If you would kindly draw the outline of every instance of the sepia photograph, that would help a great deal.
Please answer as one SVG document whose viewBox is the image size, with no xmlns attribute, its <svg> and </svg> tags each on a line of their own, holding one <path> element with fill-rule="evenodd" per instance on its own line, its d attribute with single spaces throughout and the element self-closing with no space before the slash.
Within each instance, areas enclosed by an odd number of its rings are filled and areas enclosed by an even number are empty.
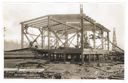
<svg viewBox="0 0 128 83">
<path fill-rule="evenodd" d="M 4 43 L 4 79 L 79 79 L 83 80 L 91 79 L 124 80 L 125 76 L 124 75 L 124 59 L 125 55 L 124 54 L 124 39 L 125 31 L 124 14 L 125 12 L 123 3 L 97 3 L 99 2 L 91 3 L 60 3 L 24 2 L 4 2 L 3 5 L 3 11 Z"/>
</svg>

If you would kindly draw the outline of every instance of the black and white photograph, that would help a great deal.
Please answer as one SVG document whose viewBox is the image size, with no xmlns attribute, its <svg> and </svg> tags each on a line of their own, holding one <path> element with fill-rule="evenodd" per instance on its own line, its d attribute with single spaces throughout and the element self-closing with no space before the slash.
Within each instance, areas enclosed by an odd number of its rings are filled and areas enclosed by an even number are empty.
<svg viewBox="0 0 128 83">
<path fill-rule="evenodd" d="M 124 74 L 125 68 L 124 64 L 125 58 L 124 44 L 125 44 L 124 38 L 125 36 L 125 7 L 123 3 L 97 3 L 99 2 L 91 3 L 84 2 L 82 3 L 61 3 L 54 2 L 49 3 L 37 2 L 3 2 L 3 29 L 4 35 L 3 33 L 4 39 L 4 59 L 3 63 L 4 67 L 3 71 L 4 73 L 4 79 L 77 79 L 86 80 L 90 79 L 96 80 L 94 79 L 111 80 L 124 80 L 125 76 Z"/>
</svg>

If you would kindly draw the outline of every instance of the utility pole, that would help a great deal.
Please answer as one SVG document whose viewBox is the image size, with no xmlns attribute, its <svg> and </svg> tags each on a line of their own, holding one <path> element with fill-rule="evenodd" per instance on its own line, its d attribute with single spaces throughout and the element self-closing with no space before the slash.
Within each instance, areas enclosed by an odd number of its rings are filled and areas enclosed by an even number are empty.
<svg viewBox="0 0 128 83">
<path fill-rule="evenodd" d="M 81 25 L 81 55 L 82 63 L 84 63 L 84 53 L 83 55 L 84 47 L 84 40 L 83 42 L 84 31 L 83 26 L 84 28 L 83 23 L 83 5 L 80 5 L 80 13 L 81 23 L 80 21 Z"/>
</svg>

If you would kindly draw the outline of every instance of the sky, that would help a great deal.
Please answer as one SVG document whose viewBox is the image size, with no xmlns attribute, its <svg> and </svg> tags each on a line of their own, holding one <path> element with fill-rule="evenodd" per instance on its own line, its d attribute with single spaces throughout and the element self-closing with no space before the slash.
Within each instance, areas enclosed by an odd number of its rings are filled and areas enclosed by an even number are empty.
<svg viewBox="0 0 128 83">
<path fill-rule="evenodd" d="M 21 35 L 21 27 L 20 22 L 34 18 L 50 14 L 79 14 L 80 10 L 79 6 L 81 5 L 78 3 L 4 3 L 3 8 L 3 17 L 4 27 L 6 27 L 5 38 L 5 40 L 11 41 L 12 40 L 17 42 L 20 43 Z M 119 47 L 124 48 L 124 4 L 120 3 L 83 3 L 83 5 L 84 13 L 92 18 L 97 22 L 103 25 L 111 31 L 110 34 L 110 40 L 112 41 L 113 28 L 117 29 L 116 30 L 116 33 L 117 43 Z"/>
</svg>

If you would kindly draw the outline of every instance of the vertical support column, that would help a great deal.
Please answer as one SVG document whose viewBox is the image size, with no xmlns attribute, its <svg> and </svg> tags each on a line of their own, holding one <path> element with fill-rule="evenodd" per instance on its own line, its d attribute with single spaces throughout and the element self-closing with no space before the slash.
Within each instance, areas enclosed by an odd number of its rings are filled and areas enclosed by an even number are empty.
<svg viewBox="0 0 128 83">
<path fill-rule="evenodd" d="M 108 48 L 107 48 L 109 51 L 109 32 L 107 32 L 107 37 L 108 43 L 107 41 L 108 45 L 107 43 L 108 47 L 107 45 Z"/>
<path fill-rule="evenodd" d="M 63 57 L 64 62 L 66 62 L 66 54 L 64 53 L 61 55 L 65 57 Z"/>
<path fill-rule="evenodd" d="M 101 31 L 101 39 L 102 45 L 102 49 L 104 49 L 104 44 L 103 40 L 104 38 L 104 34 L 102 33 L 104 33 L 102 29 Z"/>
<path fill-rule="evenodd" d="M 59 42 L 56 36 L 55 39 L 55 44 L 56 48 L 59 47 Z M 57 31 L 56 34 L 58 35 Z"/>
<path fill-rule="evenodd" d="M 56 36 L 55 38 L 55 44 L 56 48 L 59 46 L 57 45 L 58 43 Z"/>
<path fill-rule="evenodd" d="M 77 48 L 79 48 L 79 33 L 77 33 Z"/>
<path fill-rule="evenodd" d="M 49 27 L 50 23 L 50 17 L 48 15 L 48 49 L 50 49 L 50 25 Z"/>
<path fill-rule="evenodd" d="M 80 5 L 80 10 L 81 22 L 80 21 L 81 25 L 81 53 L 82 63 L 84 63 L 84 54 L 83 53 L 84 49 L 84 45 L 83 36 L 84 32 L 83 25 L 83 5 Z"/>
<path fill-rule="evenodd" d="M 48 51 L 50 48 L 50 19 L 48 15 L 48 31 L 47 29 L 48 33 Z M 51 53 L 49 51 L 48 54 L 49 60 L 51 60 Z"/>
<path fill-rule="evenodd" d="M 96 32 L 96 25 L 94 23 L 94 27 L 93 34 L 94 34 L 93 41 L 94 49 L 96 49 L 96 34 L 95 36 Z"/>
<path fill-rule="evenodd" d="M 88 60 L 89 64 L 91 60 L 90 58 L 90 54 L 88 54 Z"/>
<path fill-rule="evenodd" d="M 89 47 L 88 43 L 87 32 L 86 30 L 84 33 L 84 48 L 88 48 Z"/>
<path fill-rule="evenodd" d="M 93 57 L 94 63 L 95 61 L 95 55 L 94 53 Z"/>
<path fill-rule="evenodd" d="M 42 50 L 44 47 L 44 35 L 43 26 L 41 31 L 42 41 Z"/>
<path fill-rule="evenodd" d="M 64 47 L 66 47 L 67 47 L 68 43 L 68 38 L 67 27 L 65 25 L 65 31 L 64 29 L 65 33 L 65 38 Z M 67 58 L 67 57 L 66 53 L 62 54 L 64 55 L 64 62 L 66 62 Z M 65 48 L 65 49 L 66 49 L 67 48 Z"/>
<path fill-rule="evenodd" d="M 25 47 L 23 46 L 24 40 L 24 33 L 23 30 L 24 32 L 24 27 L 22 23 L 21 25 L 21 49 Z"/>
<path fill-rule="evenodd" d="M 64 47 L 68 47 L 68 38 L 67 27 L 65 25 L 65 40 Z"/>
<path fill-rule="evenodd" d="M 99 54 L 99 62 L 103 62 L 102 61 L 101 57 L 102 59 L 102 53 L 100 56 Z"/>
</svg>

